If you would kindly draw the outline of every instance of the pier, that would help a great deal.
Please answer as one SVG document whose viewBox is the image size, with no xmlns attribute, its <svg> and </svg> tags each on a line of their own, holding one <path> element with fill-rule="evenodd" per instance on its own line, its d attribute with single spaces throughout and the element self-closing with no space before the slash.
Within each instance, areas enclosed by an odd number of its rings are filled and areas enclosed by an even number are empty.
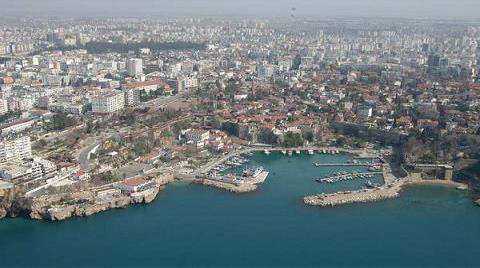
<svg viewBox="0 0 480 268">
<path fill-rule="evenodd" d="M 316 163 L 314 164 L 316 167 L 329 166 L 368 166 L 373 165 L 370 163 Z"/>
<path fill-rule="evenodd" d="M 364 172 L 362 173 L 356 173 L 342 174 L 334 176 L 327 177 L 319 180 L 321 182 L 329 183 L 333 183 L 343 181 L 349 180 L 360 179 L 365 176 L 372 176 L 380 174 L 383 174 L 383 172 Z"/>
</svg>

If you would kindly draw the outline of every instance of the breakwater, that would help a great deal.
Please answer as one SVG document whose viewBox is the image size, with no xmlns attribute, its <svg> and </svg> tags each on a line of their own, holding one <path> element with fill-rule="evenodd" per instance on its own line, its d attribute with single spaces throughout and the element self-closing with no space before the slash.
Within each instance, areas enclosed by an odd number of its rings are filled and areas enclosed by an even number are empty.
<svg viewBox="0 0 480 268">
<path fill-rule="evenodd" d="M 256 190 L 257 189 L 257 185 L 248 183 L 237 184 L 226 182 L 216 180 L 204 179 L 197 179 L 192 181 L 195 183 L 201 184 L 203 185 L 210 186 L 222 189 L 231 192 L 240 193 L 251 192 Z"/>
<path fill-rule="evenodd" d="M 391 185 L 387 187 L 383 187 L 375 189 L 368 189 L 357 191 L 347 191 L 339 192 L 331 194 L 324 194 L 308 196 L 304 197 L 304 203 L 310 205 L 314 205 L 324 207 L 340 205 L 356 203 L 364 203 L 377 201 L 394 198 L 398 197 L 401 190 L 402 183 L 396 183 L 398 184 Z"/>
</svg>

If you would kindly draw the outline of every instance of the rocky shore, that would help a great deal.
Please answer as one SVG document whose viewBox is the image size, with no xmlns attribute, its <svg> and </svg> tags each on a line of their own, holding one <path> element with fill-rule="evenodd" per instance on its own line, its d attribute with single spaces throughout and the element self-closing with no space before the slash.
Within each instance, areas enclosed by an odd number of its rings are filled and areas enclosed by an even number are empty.
<svg viewBox="0 0 480 268">
<path fill-rule="evenodd" d="M 158 187 L 144 191 L 129 195 L 131 196 L 121 194 L 113 196 L 107 199 L 103 198 L 97 198 L 93 199 L 93 202 L 82 202 L 78 204 L 49 207 L 41 207 L 31 212 L 30 217 L 34 219 L 45 219 L 54 221 L 58 221 L 73 217 L 84 217 L 88 216 L 111 209 L 118 208 L 123 208 L 127 207 L 131 204 L 149 203 L 153 201 L 160 191 L 160 187 Z"/>
<path fill-rule="evenodd" d="M 152 202 L 164 186 L 156 186 L 156 187 L 140 192 L 129 194 L 122 193 L 118 191 L 114 191 L 110 194 L 106 194 L 100 195 L 93 191 L 83 191 L 66 194 L 60 194 L 37 197 L 37 198 L 17 200 L 7 206 L 0 207 L 0 219 L 6 217 L 13 217 L 24 216 L 32 219 L 43 220 L 59 221 L 67 219 L 71 217 L 86 217 L 107 210 L 117 208 L 124 208 L 132 204 L 148 203 Z"/>
<path fill-rule="evenodd" d="M 5 218 L 7 216 L 8 212 L 5 208 L 1 207 L 0 208 L 0 219 Z"/>
<path fill-rule="evenodd" d="M 210 186 L 226 190 L 226 191 L 238 193 L 242 193 L 255 191 L 257 189 L 257 185 L 245 183 L 241 184 L 237 184 L 229 183 L 218 181 L 206 179 L 197 179 L 193 181 L 193 182 L 208 186 Z"/>
</svg>

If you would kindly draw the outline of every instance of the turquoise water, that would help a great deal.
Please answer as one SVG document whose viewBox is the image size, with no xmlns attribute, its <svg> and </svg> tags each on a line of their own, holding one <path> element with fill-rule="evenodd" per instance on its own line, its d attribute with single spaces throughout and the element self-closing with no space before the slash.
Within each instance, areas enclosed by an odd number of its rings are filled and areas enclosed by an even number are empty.
<svg viewBox="0 0 480 268">
<path fill-rule="evenodd" d="M 348 205 L 334 208 L 322 208 L 305 206 L 302 202 L 302 195 L 344 189 L 355 189 L 361 187 L 365 181 L 350 181 L 332 185 L 325 185 L 314 182 L 314 178 L 336 172 L 336 168 L 327 169 L 314 167 L 312 163 L 318 161 L 346 161 L 347 156 L 294 156 L 290 158 L 279 154 L 273 154 L 269 156 L 254 155 L 251 163 L 261 165 L 271 172 L 268 178 L 256 193 L 234 194 L 203 186 L 177 183 L 171 185 L 151 204 L 110 211 L 87 218 L 76 218 L 58 223 L 20 219 L 0 220 L 0 267 L 31 266 L 55 267 L 64 266 L 74 267 L 121 266 L 136 267 L 147 266 L 166 267 L 177 266 L 298 267 L 302 266 L 343 267 L 347 266 L 378 267 L 480 267 L 480 208 L 474 206 L 469 193 L 443 187 L 424 186 L 411 188 L 402 193 L 402 198 L 377 203 Z"/>
</svg>

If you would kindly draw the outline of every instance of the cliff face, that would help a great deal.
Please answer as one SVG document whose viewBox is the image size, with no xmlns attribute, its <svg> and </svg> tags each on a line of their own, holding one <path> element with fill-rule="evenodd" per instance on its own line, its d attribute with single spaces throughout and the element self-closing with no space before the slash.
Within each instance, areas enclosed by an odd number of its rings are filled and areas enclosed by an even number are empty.
<svg viewBox="0 0 480 268">
<path fill-rule="evenodd" d="M 49 195 L 31 199 L 26 199 L 22 198 L 10 203 L 6 206 L 0 207 L 0 218 L 7 217 L 27 216 L 32 219 L 43 220 L 43 219 L 55 221 L 64 220 L 71 217 L 84 217 L 88 216 L 111 209 L 118 208 L 125 208 L 131 204 L 148 203 L 152 202 L 158 194 L 161 188 L 157 186 L 151 189 L 141 192 L 129 195 L 120 193 L 116 193 L 111 195 L 99 197 L 95 192 L 89 191 L 84 191 L 66 194 Z"/>
<path fill-rule="evenodd" d="M 161 188 L 157 187 L 156 188 L 150 189 L 139 193 L 133 194 L 130 197 L 130 203 L 134 204 L 145 203 L 150 203 L 155 199 L 158 194 Z"/>
<path fill-rule="evenodd" d="M 152 202 L 158 194 L 160 189 L 159 187 L 155 187 L 155 188 L 129 195 L 117 195 L 106 198 L 98 199 L 100 198 L 95 198 L 86 202 L 78 204 L 63 206 L 59 206 L 47 208 L 44 207 L 38 215 L 43 219 L 46 219 L 54 221 L 58 221 L 73 217 L 84 217 L 88 216 L 111 209 L 118 208 L 125 208 L 131 204 L 148 203 Z"/>
<path fill-rule="evenodd" d="M 0 208 L 0 219 L 1 219 L 7 216 L 7 210 L 5 208 L 1 207 Z"/>
</svg>

